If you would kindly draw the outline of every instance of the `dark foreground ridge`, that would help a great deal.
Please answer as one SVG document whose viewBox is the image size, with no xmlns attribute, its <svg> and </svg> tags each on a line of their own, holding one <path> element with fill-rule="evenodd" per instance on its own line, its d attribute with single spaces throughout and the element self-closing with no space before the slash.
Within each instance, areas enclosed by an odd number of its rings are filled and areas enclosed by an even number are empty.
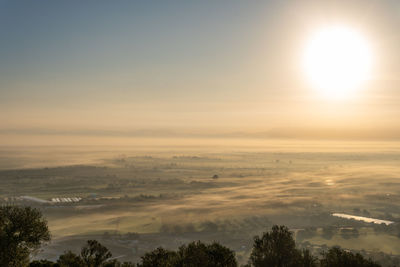
<svg viewBox="0 0 400 267">
<path fill-rule="evenodd" d="M 238 266 L 234 251 L 216 242 L 209 244 L 197 241 L 182 246 L 176 251 L 167 250 L 160 247 L 143 255 L 139 263 L 126 262 L 120 263 L 107 248 L 95 240 L 88 240 L 81 250 L 80 255 L 66 250 L 55 263 L 47 260 L 30 261 L 30 256 L 39 248 L 41 244 L 50 240 L 50 235 L 46 221 L 39 210 L 29 207 L 7 206 L 0 208 L 0 267 L 22 267 L 26 266 L 39 267 L 131 267 L 224 267 L 234 267 Z M 292 234 L 286 226 L 280 226 L 274 225 L 271 230 L 255 237 L 251 254 L 248 263 L 244 267 L 331 267 L 377 267 L 382 266 L 356 253 L 349 252 L 337 247 L 330 248 L 317 257 L 311 254 L 309 250 L 296 248 L 296 244 Z"/>
</svg>

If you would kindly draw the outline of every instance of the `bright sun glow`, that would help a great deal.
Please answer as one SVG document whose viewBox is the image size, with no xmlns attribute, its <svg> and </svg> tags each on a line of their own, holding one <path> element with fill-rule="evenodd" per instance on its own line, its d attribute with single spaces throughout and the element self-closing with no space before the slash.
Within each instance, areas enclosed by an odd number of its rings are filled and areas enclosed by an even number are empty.
<svg viewBox="0 0 400 267">
<path fill-rule="evenodd" d="M 345 27 L 331 27 L 318 32 L 310 40 L 306 47 L 304 58 L 304 69 L 308 78 L 316 89 L 325 96 L 332 98 L 340 98 L 352 96 L 370 76 L 372 61 L 372 55 L 367 41 L 360 34 Z"/>
</svg>

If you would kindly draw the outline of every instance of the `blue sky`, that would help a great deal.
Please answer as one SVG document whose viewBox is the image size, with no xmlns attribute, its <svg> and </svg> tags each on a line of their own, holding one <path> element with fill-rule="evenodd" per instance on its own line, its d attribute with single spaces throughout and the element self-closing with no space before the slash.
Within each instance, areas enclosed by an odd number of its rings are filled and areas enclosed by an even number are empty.
<svg viewBox="0 0 400 267">
<path fill-rule="evenodd" d="M 222 132 L 253 131 L 267 131 L 277 128 L 304 127 L 346 127 L 357 122 L 361 128 L 373 128 L 376 122 L 397 128 L 396 119 L 387 119 L 398 114 L 397 103 L 398 48 L 400 3 L 395 1 L 305 1 L 301 3 L 290 1 L 53 1 L 2 1 L 0 3 L 0 106 L 2 124 L 0 131 L 22 135 L 31 132 L 80 132 L 135 131 L 145 129 L 183 129 L 202 132 L 212 129 Z M 309 32 L 322 23 L 345 23 L 366 32 L 380 53 L 379 78 L 367 93 L 352 103 L 323 103 L 313 98 L 313 93 L 304 81 L 298 64 L 303 42 Z M 347 112 L 335 112 L 345 107 Z"/>
<path fill-rule="evenodd" d="M 201 71 L 208 72 L 204 69 L 228 68 L 243 55 L 242 49 L 246 46 L 247 39 L 252 38 L 250 29 L 257 18 L 251 17 L 257 14 L 259 5 L 246 6 L 241 0 L 230 4 L 213 2 L 191 3 L 187 1 L 116 1 L 7 1 L 2 4 L 1 13 L 0 30 L 2 35 L 1 64 L 1 80 L 4 86 L 17 82 L 39 83 L 44 80 L 48 82 L 61 80 L 69 82 L 73 79 L 91 80 L 103 74 L 112 76 L 116 73 L 140 80 L 149 75 L 157 79 L 157 71 L 166 72 L 174 70 L 185 72 L 193 67 L 193 72 Z M 47 88 L 43 87 L 36 93 L 53 94 L 45 90 L 59 90 L 55 88 Z M 17 94 L 5 89 L 5 95 Z M 146 91 L 158 90 L 149 86 Z M 130 90 L 141 91 L 134 86 Z"/>
</svg>

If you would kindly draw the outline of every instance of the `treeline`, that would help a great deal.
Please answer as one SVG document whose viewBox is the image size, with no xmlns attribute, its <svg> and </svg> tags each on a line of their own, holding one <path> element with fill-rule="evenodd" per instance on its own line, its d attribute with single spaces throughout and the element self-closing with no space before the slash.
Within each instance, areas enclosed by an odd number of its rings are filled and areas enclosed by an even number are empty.
<svg viewBox="0 0 400 267">
<path fill-rule="evenodd" d="M 216 242 L 209 244 L 198 241 L 183 245 L 177 251 L 167 250 L 160 247 L 143 255 L 139 263 L 125 262 L 119 262 L 106 247 L 95 240 L 88 240 L 79 254 L 69 251 L 64 252 L 55 262 L 47 260 L 33 261 L 29 262 L 30 256 L 42 243 L 50 240 L 50 235 L 47 224 L 40 211 L 29 207 L 15 207 L 0 207 L 0 266 L 17 267 L 29 266 L 34 267 L 156 267 L 235 267 L 239 266 L 233 250 Z M 346 251 L 337 247 L 332 248 L 316 257 L 306 249 L 301 250 L 297 248 L 292 234 L 286 226 L 278 226 L 274 225 L 271 230 L 255 237 L 251 254 L 245 267 L 348 267 L 379 267 L 380 265 L 366 258 L 359 254 Z"/>
</svg>

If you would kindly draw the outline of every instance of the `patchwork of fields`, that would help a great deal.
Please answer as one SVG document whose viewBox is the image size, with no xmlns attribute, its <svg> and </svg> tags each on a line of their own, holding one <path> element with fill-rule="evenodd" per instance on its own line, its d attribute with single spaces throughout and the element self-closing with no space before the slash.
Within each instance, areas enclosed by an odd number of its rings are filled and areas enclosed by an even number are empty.
<svg viewBox="0 0 400 267">
<path fill-rule="evenodd" d="M 125 260 L 135 260 L 147 249 L 161 245 L 173 248 L 194 239 L 217 240 L 232 247 L 244 258 L 249 252 L 253 236 L 267 230 L 272 224 L 285 224 L 295 231 L 299 241 L 318 247 L 325 245 L 340 245 L 344 248 L 385 252 L 400 256 L 400 148 L 392 144 L 364 146 L 352 144 L 332 147 L 306 146 L 289 146 L 257 148 L 218 148 L 214 149 L 186 148 L 147 148 L 101 149 L 33 148 L 28 151 L 2 148 L 0 154 L 0 198 L 11 199 L 21 196 L 28 196 L 50 201 L 50 204 L 30 203 L 42 209 L 48 221 L 54 240 L 40 255 L 51 258 L 69 247 L 73 249 L 80 248 L 73 240 L 83 240 L 89 236 L 102 240 L 114 249 L 114 255 L 120 255 Z M 395 222 L 390 225 L 379 225 L 330 216 L 335 212 L 370 217 Z M 51 201 L 61 197 L 80 201 Z M 352 230 L 347 235 L 343 228 Z M 377 242 L 385 245 L 376 246 Z"/>
</svg>

